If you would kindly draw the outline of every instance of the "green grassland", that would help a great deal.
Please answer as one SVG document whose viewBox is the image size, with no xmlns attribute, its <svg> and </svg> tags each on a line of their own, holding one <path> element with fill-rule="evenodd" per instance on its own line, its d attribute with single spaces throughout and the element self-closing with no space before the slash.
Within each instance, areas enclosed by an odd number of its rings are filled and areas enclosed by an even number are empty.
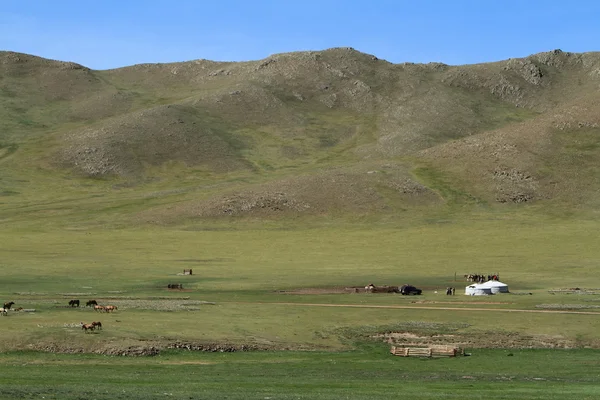
<svg viewBox="0 0 600 400">
<path fill-rule="evenodd" d="M 596 347 L 599 320 L 593 315 L 510 312 L 501 309 L 538 311 L 541 304 L 572 304 L 572 311 L 594 312 L 595 297 L 548 293 L 550 289 L 578 287 L 600 288 L 600 280 L 594 274 L 597 257 L 596 221 L 510 219 L 510 214 L 449 221 L 395 227 L 390 223 L 348 223 L 335 226 L 266 226 L 256 223 L 169 228 L 96 230 L 12 230 L 2 232 L 2 269 L 7 272 L 0 295 L 22 307 L 36 309 L 35 313 L 12 313 L 1 321 L 5 348 L 23 348 L 32 343 L 69 341 L 86 349 L 116 340 L 169 342 L 179 340 L 267 344 L 272 347 L 343 348 L 349 345 L 332 332 L 343 327 L 382 326 L 403 321 L 466 322 L 465 331 L 482 332 L 496 329 L 490 322 L 502 319 L 502 330 L 529 335 L 557 335 Z M 480 297 L 443 295 L 446 286 L 456 286 L 460 295 L 466 285 L 463 273 L 498 273 L 514 292 L 534 293 L 530 295 L 497 295 L 483 305 Z M 362 286 L 372 281 L 378 286 L 411 283 L 426 290 L 418 299 L 394 294 L 294 293 L 299 288 L 323 289 Z M 65 309 L 70 298 L 93 299 L 121 306 L 115 314 L 98 314 L 89 309 Z M 84 335 L 69 325 L 102 317 L 106 328 L 97 335 Z M 182 283 L 185 291 L 168 291 L 168 283 Z M 185 268 L 193 268 L 193 276 L 178 276 Z M 353 306 L 335 308 L 317 305 Z M 476 307 L 478 311 L 461 310 Z"/>
<path fill-rule="evenodd" d="M 151 359 L 121 358 L 91 355 L 57 355 L 22 352 L 0 355 L 0 363 L 11 372 L 0 377 L 0 399 L 36 398 L 57 399 L 157 399 L 161 398 L 192 399 L 222 398 L 227 399 L 338 399 L 342 398 L 365 399 L 382 396 L 408 396 L 429 399 L 463 398 L 472 399 L 595 399 L 599 394 L 597 380 L 597 350 L 520 350 L 516 351 L 481 350 L 468 357 L 426 360 L 392 357 L 380 346 L 353 352 L 331 353 L 316 352 L 204 354 L 168 352 Z"/>
</svg>

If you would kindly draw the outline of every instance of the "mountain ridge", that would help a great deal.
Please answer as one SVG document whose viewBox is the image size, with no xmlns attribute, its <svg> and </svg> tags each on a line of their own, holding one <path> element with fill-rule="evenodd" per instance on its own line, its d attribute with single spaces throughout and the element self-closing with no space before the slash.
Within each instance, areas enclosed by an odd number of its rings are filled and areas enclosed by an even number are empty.
<svg viewBox="0 0 600 400">
<path fill-rule="evenodd" d="M 15 52 L 0 52 L 0 160 L 9 172 L 1 182 L 7 194 L 27 192 L 17 182 L 24 173 L 39 179 L 34 170 L 39 167 L 60 183 L 63 176 L 83 182 L 91 178 L 126 182 L 128 187 L 143 189 L 145 182 L 160 181 L 173 188 L 193 182 L 220 182 L 232 179 L 222 190 L 203 194 L 202 199 L 185 196 L 170 215 L 159 207 L 155 211 L 171 222 L 196 213 L 199 217 L 242 215 L 389 213 L 414 207 L 420 198 L 433 208 L 475 198 L 477 204 L 565 203 L 577 208 L 597 205 L 598 171 L 593 161 L 598 154 L 599 140 L 600 53 L 570 53 L 557 50 L 496 62 L 457 66 L 441 64 L 390 63 L 348 47 L 276 54 L 261 60 L 238 62 L 200 60 L 163 64 L 141 64 L 109 70 L 93 70 L 75 63 L 51 60 Z M 144 221 L 154 211 L 138 210 Z M 448 193 L 465 193 L 462 200 Z M 277 185 L 288 189 L 278 192 Z"/>
</svg>

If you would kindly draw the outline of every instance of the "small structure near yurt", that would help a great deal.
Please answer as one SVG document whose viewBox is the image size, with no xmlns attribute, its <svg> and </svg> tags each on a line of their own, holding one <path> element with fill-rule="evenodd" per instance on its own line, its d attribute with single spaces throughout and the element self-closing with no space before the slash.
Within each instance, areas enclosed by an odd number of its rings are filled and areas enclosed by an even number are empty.
<svg viewBox="0 0 600 400">
<path fill-rule="evenodd" d="M 397 356 L 408 357 L 423 357 L 430 358 L 451 357 L 455 357 L 460 355 L 464 355 L 464 350 L 459 347 L 454 346 L 432 345 L 427 347 L 396 346 L 391 346 L 390 353 Z"/>
</svg>

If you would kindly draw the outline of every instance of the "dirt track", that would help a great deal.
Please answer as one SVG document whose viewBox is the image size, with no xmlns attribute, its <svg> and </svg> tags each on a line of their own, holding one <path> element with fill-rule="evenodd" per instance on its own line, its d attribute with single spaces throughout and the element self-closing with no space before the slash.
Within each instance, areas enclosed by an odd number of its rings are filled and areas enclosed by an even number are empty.
<svg viewBox="0 0 600 400">
<path fill-rule="evenodd" d="M 517 309 L 484 308 L 472 307 L 459 308 L 457 307 L 444 307 L 422 306 L 387 305 L 346 304 L 333 304 L 311 303 L 276 302 L 224 302 L 222 303 L 241 304 L 279 305 L 293 306 L 314 307 L 336 307 L 359 308 L 371 308 L 394 309 L 436 310 L 463 311 L 503 312 L 530 313 L 544 313 L 567 314 L 592 315 L 600 315 L 600 312 L 579 311 L 559 310 L 539 310 Z"/>
</svg>

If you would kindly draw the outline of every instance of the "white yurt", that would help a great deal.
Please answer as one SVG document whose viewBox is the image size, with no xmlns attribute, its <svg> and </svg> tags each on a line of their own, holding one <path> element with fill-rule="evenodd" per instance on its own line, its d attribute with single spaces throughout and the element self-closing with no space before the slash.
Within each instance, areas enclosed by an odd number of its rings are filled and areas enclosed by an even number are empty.
<svg viewBox="0 0 600 400">
<path fill-rule="evenodd" d="M 477 284 L 472 284 L 474 285 L 470 285 L 465 288 L 465 295 L 469 295 L 473 296 L 480 295 L 489 295 L 493 294 L 491 288 L 489 287 L 484 287 L 483 285 Z"/>
<path fill-rule="evenodd" d="M 498 281 L 492 280 L 486 282 L 481 284 L 480 286 L 488 288 L 490 288 L 492 293 L 494 294 L 499 293 L 507 293 L 509 292 L 508 287 L 508 285 Z"/>
</svg>

